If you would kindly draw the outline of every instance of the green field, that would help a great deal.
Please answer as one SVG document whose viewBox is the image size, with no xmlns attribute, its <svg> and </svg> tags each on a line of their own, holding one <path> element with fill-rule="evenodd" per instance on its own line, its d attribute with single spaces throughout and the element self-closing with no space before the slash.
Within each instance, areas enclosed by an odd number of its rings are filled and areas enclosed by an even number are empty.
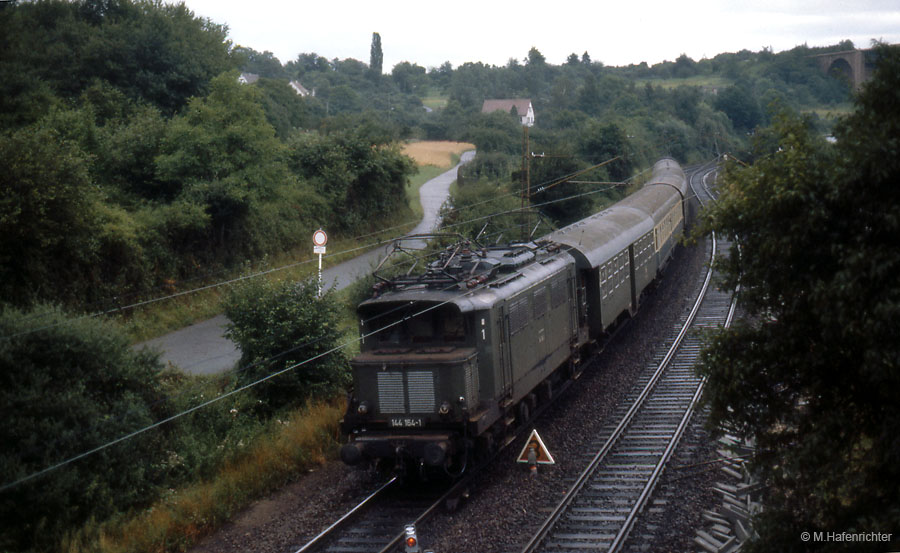
<svg viewBox="0 0 900 553">
<path fill-rule="evenodd" d="M 449 96 L 427 96 L 422 99 L 423 105 L 429 108 L 434 109 L 441 109 L 447 106 Z"/>
<path fill-rule="evenodd" d="M 648 79 L 639 79 L 635 82 L 639 85 L 646 83 L 666 89 L 673 89 L 682 86 L 689 86 L 707 89 L 720 89 L 730 86 L 734 84 L 732 80 L 719 76 L 701 75 L 698 75 L 686 78 L 676 78 L 662 79 L 658 78 Z"/>
</svg>

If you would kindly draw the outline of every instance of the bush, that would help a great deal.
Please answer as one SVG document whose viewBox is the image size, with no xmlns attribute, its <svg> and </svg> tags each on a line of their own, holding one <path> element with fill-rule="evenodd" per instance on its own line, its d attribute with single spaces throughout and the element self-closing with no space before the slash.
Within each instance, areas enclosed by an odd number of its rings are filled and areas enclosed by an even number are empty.
<svg viewBox="0 0 900 553">
<path fill-rule="evenodd" d="M 3 484 L 9 484 L 82 453 L 101 446 L 149 424 L 159 417 L 154 406 L 161 406 L 158 355 L 132 351 L 125 336 L 110 325 L 95 319 L 71 319 L 57 309 L 40 305 L 41 314 L 8 309 L 0 312 L 0 401 L 3 423 L 0 429 L 0 472 Z M 92 518 L 100 519 L 142 503 L 154 497 L 164 450 L 159 433 L 150 432 L 114 445 L 3 491 L 0 501 L 0 517 L 5 523 L 0 539 L 0 550 L 46 550 L 54 548 L 64 533 Z"/>
<path fill-rule="evenodd" d="M 316 282 L 309 280 L 301 283 L 268 281 L 256 279 L 234 288 L 226 300 L 226 314 L 230 320 L 227 335 L 238 344 L 242 352 L 237 380 L 238 387 L 246 385 L 280 372 L 284 372 L 255 386 L 251 390 L 260 401 L 261 410 L 273 411 L 285 407 L 302 405 L 308 398 L 327 398 L 349 383 L 349 366 L 343 351 L 335 351 L 309 362 L 305 362 L 338 346 L 339 334 L 338 329 L 339 307 L 331 291 L 318 299 Z"/>
</svg>

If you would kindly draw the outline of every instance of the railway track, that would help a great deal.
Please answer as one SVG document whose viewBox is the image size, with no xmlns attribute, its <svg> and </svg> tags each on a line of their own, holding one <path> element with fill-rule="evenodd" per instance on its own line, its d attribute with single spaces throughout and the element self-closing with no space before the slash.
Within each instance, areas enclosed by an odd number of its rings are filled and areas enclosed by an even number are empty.
<svg viewBox="0 0 900 553">
<path fill-rule="evenodd" d="M 397 550 L 407 536 L 405 530 L 408 525 L 418 526 L 426 521 L 439 509 L 453 510 L 461 499 L 467 497 L 473 480 L 478 477 L 479 471 L 499 456 L 504 448 L 496 452 L 473 468 L 460 480 L 453 482 L 432 482 L 415 487 L 403 486 L 398 477 L 393 477 L 302 547 L 294 553 L 386 553 Z M 514 437 L 519 437 L 530 428 L 529 424 L 540 416 L 552 403 L 546 403 L 539 406 L 526 423 L 521 425 L 514 433 Z M 572 382 L 565 382 L 556 393 L 563 395 Z"/>
<path fill-rule="evenodd" d="M 523 553 L 583 550 L 621 551 L 633 526 L 650 497 L 689 422 L 703 389 L 703 381 L 695 376 L 693 369 L 701 350 L 700 331 L 729 325 L 735 311 L 732 297 L 708 286 L 714 273 L 711 262 L 701 290 L 692 309 L 683 322 L 676 327 L 666 341 L 666 345 L 642 373 L 629 397 L 612 420 L 620 421 L 617 425 L 606 427 L 592 444 L 589 464 L 523 549 Z M 701 168 L 692 176 L 691 185 L 701 203 L 713 199 L 707 183 L 713 168 Z M 713 237 L 711 247 L 712 260 L 718 248 L 727 248 Z"/>
<path fill-rule="evenodd" d="M 610 459 L 603 469 L 589 469 L 584 472 L 596 472 L 598 480 L 591 480 L 583 473 L 585 493 L 580 501 L 570 500 L 553 522 L 544 525 L 526 551 L 561 551 L 573 546 L 611 550 L 608 545 L 621 544 L 653 488 L 677 442 L 671 435 L 682 433 L 690 417 L 686 412 L 698 399 L 700 391 L 692 369 L 700 349 L 699 338 L 689 333 L 687 329 L 720 326 L 730 307 L 730 299 L 713 291 L 695 305 L 692 315 L 692 323 L 674 329 L 668 341 L 679 341 L 680 345 L 653 364 L 666 366 L 654 377 L 655 370 L 645 371 L 637 389 L 647 391 L 634 394 L 643 407 L 624 410 L 611 420 L 623 420 L 618 426 L 606 429 L 597 444 L 599 458 Z M 404 529 L 407 524 L 421 525 L 451 498 L 463 495 L 468 487 L 468 478 L 452 487 L 410 490 L 393 479 L 295 553 L 328 552 L 354 553 L 398 551 L 405 536 Z M 698 184 L 696 194 L 705 201 L 709 196 L 709 192 Z M 536 419 L 541 413 L 535 412 L 530 420 Z M 479 471 L 471 470 L 469 479 Z"/>
<path fill-rule="evenodd" d="M 405 539 L 404 529 L 407 524 L 417 524 L 424 520 L 439 507 L 447 502 L 452 494 L 460 490 L 456 485 L 444 484 L 428 484 L 413 488 L 402 486 L 398 478 L 394 477 L 367 497 L 321 533 L 294 553 L 328 552 L 333 553 L 366 553 L 391 551 Z"/>
</svg>

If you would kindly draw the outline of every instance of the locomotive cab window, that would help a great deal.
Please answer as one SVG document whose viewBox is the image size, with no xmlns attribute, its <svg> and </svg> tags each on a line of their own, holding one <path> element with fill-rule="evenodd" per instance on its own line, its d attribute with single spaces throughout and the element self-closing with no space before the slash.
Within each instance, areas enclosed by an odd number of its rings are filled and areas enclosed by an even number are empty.
<svg viewBox="0 0 900 553">
<path fill-rule="evenodd" d="M 445 305 L 428 311 L 428 304 L 417 304 L 413 306 L 401 306 L 386 304 L 362 313 L 364 330 L 368 333 L 376 332 L 373 340 L 366 341 L 374 348 L 417 347 L 422 345 L 461 344 L 466 342 L 467 328 L 466 319 L 455 305 Z"/>
</svg>

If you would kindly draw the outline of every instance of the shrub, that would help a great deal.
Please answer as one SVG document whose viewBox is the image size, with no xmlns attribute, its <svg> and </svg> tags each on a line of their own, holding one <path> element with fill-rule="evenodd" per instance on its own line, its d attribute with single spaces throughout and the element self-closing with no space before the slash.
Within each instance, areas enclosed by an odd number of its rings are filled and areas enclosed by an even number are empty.
<svg viewBox="0 0 900 553">
<path fill-rule="evenodd" d="M 316 283 L 310 280 L 301 283 L 277 282 L 255 279 L 235 288 L 226 299 L 226 314 L 230 320 L 227 335 L 238 344 L 242 352 L 237 380 L 237 386 L 247 385 L 280 372 L 284 372 L 262 382 L 250 389 L 261 402 L 260 407 L 265 410 L 275 410 L 289 406 L 299 406 L 310 397 L 328 397 L 349 382 L 349 369 L 346 356 L 339 350 L 308 361 L 337 347 L 340 335 L 338 331 L 339 307 L 331 292 L 319 298 Z"/>
<path fill-rule="evenodd" d="M 3 484 L 13 483 L 79 454 L 90 451 L 149 424 L 158 417 L 153 411 L 161 396 L 158 378 L 160 364 L 155 353 L 132 351 L 125 336 L 110 325 L 95 319 L 71 319 L 57 309 L 40 305 L 41 314 L 8 309 L 0 312 L 0 401 L 3 423 L 0 427 L 0 472 Z M 91 455 L 4 490 L 0 500 L 0 518 L 5 522 L 0 541 L 0 550 L 50 550 L 66 532 L 92 518 L 100 519 L 153 498 L 163 450 L 159 434 L 150 432 L 105 448 Z"/>
</svg>

